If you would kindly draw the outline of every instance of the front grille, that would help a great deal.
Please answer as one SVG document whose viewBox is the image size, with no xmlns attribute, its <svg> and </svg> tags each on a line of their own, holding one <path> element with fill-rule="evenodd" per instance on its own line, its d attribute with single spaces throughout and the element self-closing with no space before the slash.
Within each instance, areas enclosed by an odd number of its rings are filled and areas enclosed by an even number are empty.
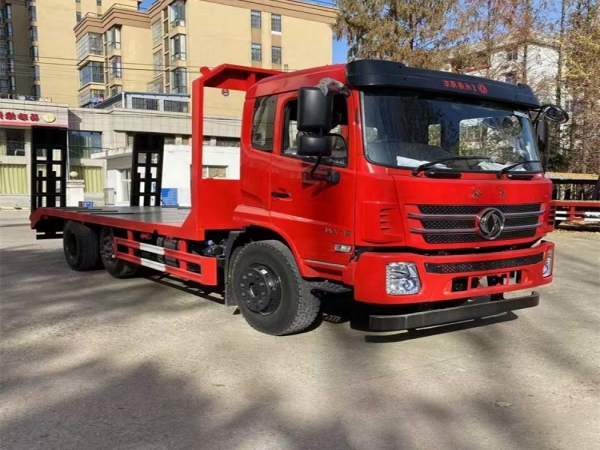
<svg viewBox="0 0 600 450">
<path fill-rule="evenodd" d="M 425 268 L 428 273 L 441 274 L 448 274 L 483 271 L 498 270 L 527 266 L 537 264 L 543 261 L 544 257 L 543 253 L 524 257 L 511 258 L 499 260 L 462 263 L 443 263 L 439 264 L 431 263 L 426 263 Z"/>
<path fill-rule="evenodd" d="M 475 233 L 470 234 L 455 234 L 433 235 L 424 235 L 425 241 L 430 244 L 449 244 L 464 243 L 487 242 L 491 242 Z M 494 241 L 521 239 L 534 237 L 536 232 L 535 228 L 530 230 L 524 230 L 504 232 Z"/>
<path fill-rule="evenodd" d="M 541 207 L 540 202 L 535 204 L 500 205 L 431 205 L 419 205 L 418 207 L 421 213 L 426 214 L 444 215 L 467 214 L 477 214 L 484 209 L 491 207 L 498 209 L 504 213 L 523 213 L 540 211 Z"/>
<path fill-rule="evenodd" d="M 423 235 L 425 242 L 432 244 L 450 244 L 488 242 L 477 230 L 477 215 L 488 208 L 496 208 L 506 215 L 504 223 L 505 231 L 494 241 L 529 238 L 534 237 L 541 220 L 541 216 L 544 211 L 540 203 L 533 204 L 507 205 L 418 205 L 420 214 L 409 214 L 409 218 L 420 220 L 420 227 L 415 226 L 411 227 L 411 232 Z M 517 229 L 521 227 L 532 227 L 525 229 Z"/>
<path fill-rule="evenodd" d="M 428 230 L 441 230 L 464 229 L 471 229 L 475 227 L 475 220 L 421 220 L 421 223 L 424 228 Z M 527 217 L 507 218 L 505 221 L 505 227 L 533 225 L 537 224 L 539 220 L 537 216 Z"/>
</svg>

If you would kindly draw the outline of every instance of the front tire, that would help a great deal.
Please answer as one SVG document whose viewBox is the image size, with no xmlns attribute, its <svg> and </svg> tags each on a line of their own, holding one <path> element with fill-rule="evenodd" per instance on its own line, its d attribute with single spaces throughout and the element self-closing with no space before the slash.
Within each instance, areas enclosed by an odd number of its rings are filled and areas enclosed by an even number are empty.
<svg viewBox="0 0 600 450">
<path fill-rule="evenodd" d="M 246 321 L 253 328 L 262 333 L 279 336 L 297 333 L 309 328 L 315 321 L 319 312 L 320 300 L 312 294 L 309 284 L 301 277 L 292 253 L 286 245 L 278 241 L 270 240 L 250 243 L 242 248 L 233 262 L 231 282 L 234 299 Z"/>
</svg>

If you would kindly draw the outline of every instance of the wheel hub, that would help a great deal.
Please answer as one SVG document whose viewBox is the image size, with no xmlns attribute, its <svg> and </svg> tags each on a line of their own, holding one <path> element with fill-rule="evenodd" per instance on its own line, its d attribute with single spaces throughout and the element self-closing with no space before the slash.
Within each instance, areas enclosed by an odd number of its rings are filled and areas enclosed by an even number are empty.
<svg viewBox="0 0 600 450">
<path fill-rule="evenodd" d="M 241 278 L 239 285 L 241 298 L 244 304 L 250 311 L 264 315 L 272 313 L 280 303 L 280 281 L 266 266 L 257 264 L 247 268 Z"/>
<path fill-rule="evenodd" d="M 114 257 L 113 238 L 111 234 L 107 234 L 102 237 L 100 248 L 100 253 L 102 258 L 106 260 L 111 262 L 115 259 Z"/>
</svg>

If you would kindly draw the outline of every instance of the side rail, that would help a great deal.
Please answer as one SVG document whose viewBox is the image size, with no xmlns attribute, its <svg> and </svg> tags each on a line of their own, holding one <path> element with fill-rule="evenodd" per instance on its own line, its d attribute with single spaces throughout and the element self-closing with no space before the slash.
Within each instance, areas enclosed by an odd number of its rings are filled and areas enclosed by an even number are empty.
<svg viewBox="0 0 600 450">
<path fill-rule="evenodd" d="M 114 254 L 115 258 L 134 264 L 147 267 L 161 272 L 170 274 L 182 279 L 193 281 L 208 286 L 216 286 L 218 281 L 218 261 L 216 257 L 209 257 L 188 253 L 187 244 L 183 239 L 174 241 L 163 238 L 159 238 L 157 243 L 164 245 L 162 246 L 145 243 L 134 240 L 134 235 L 133 231 L 128 231 L 127 238 L 114 237 Z"/>
<path fill-rule="evenodd" d="M 567 221 L 581 223 L 600 223 L 600 201 L 554 201 L 552 206 L 554 211 L 555 220 L 558 225 L 560 222 Z"/>
</svg>

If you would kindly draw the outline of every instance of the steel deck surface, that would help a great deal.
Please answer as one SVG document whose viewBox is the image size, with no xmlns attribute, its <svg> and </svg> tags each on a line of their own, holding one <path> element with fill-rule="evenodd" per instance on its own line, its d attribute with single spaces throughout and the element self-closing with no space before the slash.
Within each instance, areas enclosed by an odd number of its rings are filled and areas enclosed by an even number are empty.
<svg viewBox="0 0 600 450">
<path fill-rule="evenodd" d="M 61 208 L 50 208 L 50 209 L 89 215 L 146 223 L 168 224 L 179 225 L 183 224 L 192 210 L 188 208 L 175 208 L 155 207 L 151 206 L 141 207 L 123 206 L 125 207 L 108 207 L 86 208 L 71 207 Z"/>
</svg>

